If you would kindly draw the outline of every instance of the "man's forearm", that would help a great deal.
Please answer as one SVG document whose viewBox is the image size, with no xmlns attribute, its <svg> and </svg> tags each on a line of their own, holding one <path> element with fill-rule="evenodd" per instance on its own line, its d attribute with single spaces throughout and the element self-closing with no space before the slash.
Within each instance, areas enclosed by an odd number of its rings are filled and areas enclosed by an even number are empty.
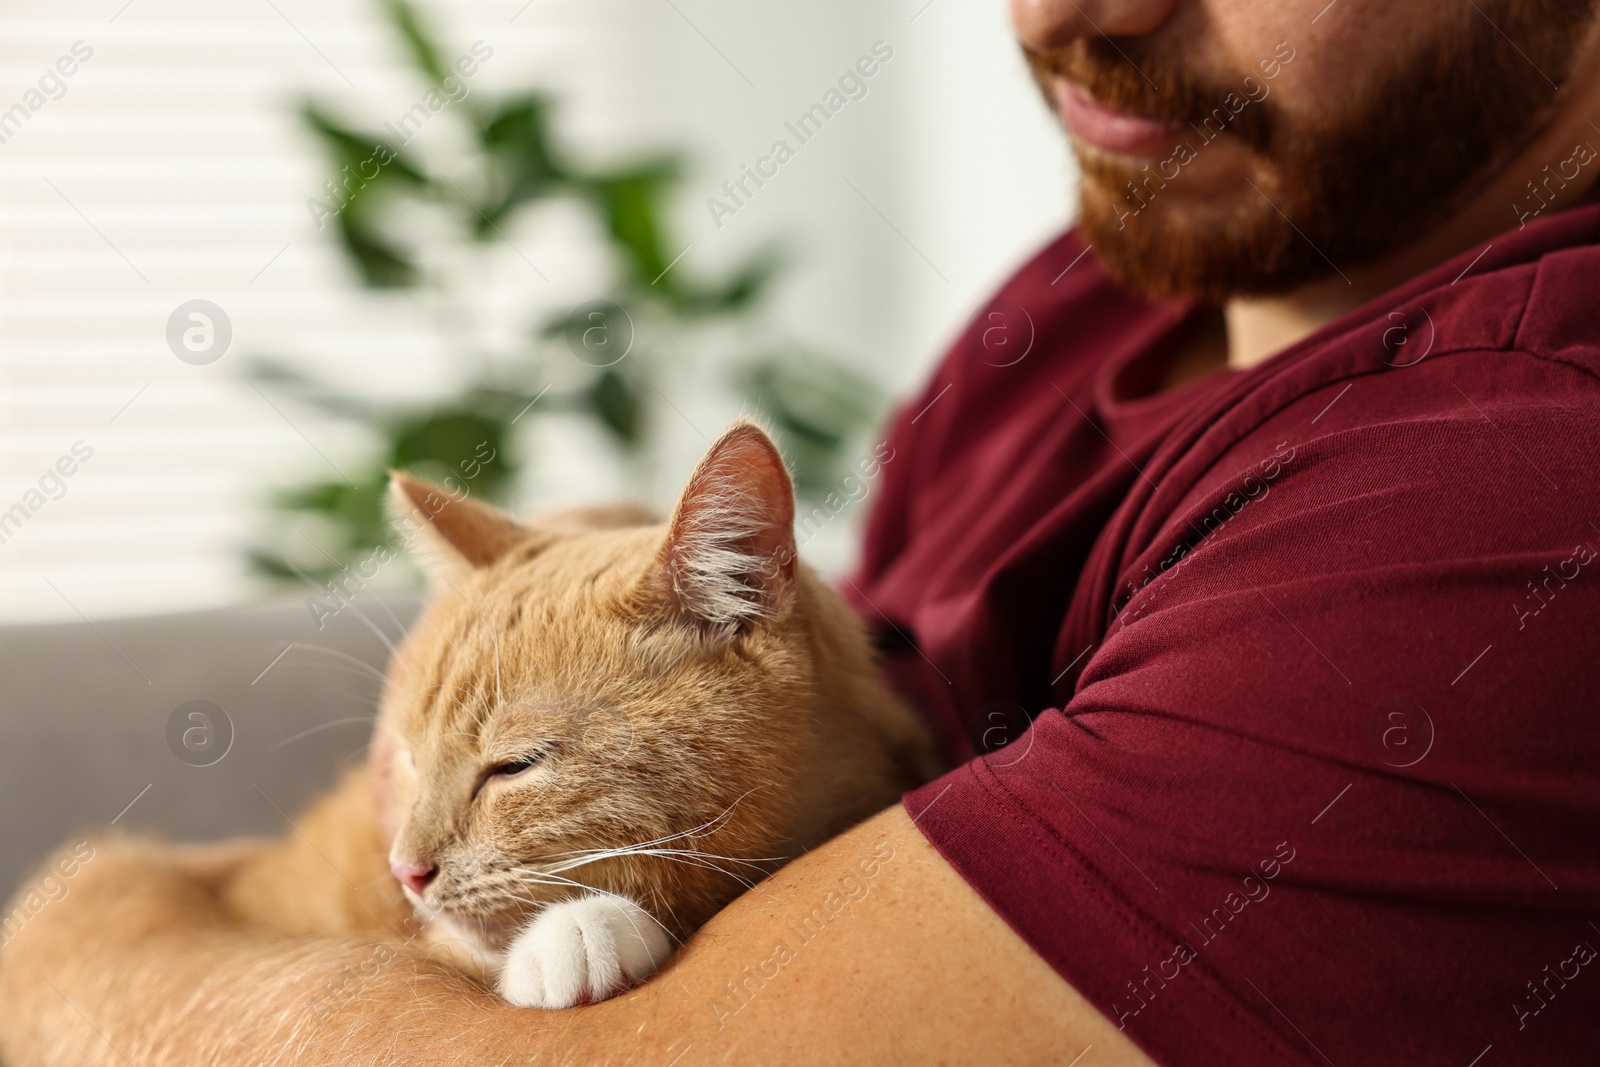
<svg viewBox="0 0 1600 1067">
<path fill-rule="evenodd" d="M 400 945 L 291 937 L 228 920 L 207 890 L 161 850 L 105 842 L 64 899 L 43 908 L 0 955 L 0 1058 L 10 1067 L 96 1065 L 257 1067 L 266 1064 L 480 1067 L 485 1064 L 828 1063 L 888 1060 L 986 1064 L 1055 1062 L 1093 1044 L 1097 1067 L 1150 1064 L 1135 1047 L 1021 941 L 929 846 L 898 806 L 800 857 L 717 915 L 660 972 L 636 990 L 594 1005 L 556 1012 L 513 1008 L 462 976 Z"/>
<path fill-rule="evenodd" d="M 12 1067 L 127 1067 L 258 1066 L 262 1064 L 368 1065 L 390 1067 L 499 1063 L 514 1049 L 520 1065 L 621 1062 L 645 1047 L 674 1040 L 662 1032 L 640 1040 L 638 1019 L 620 1034 L 604 1004 L 557 1013 L 513 1008 L 454 970 L 401 943 L 366 943 L 321 937 L 294 937 L 234 920 L 216 901 L 217 878 L 176 862 L 171 850 L 149 843 L 115 839 L 96 843 L 96 858 L 73 880 L 67 896 L 45 905 L 0 952 L 0 1061 Z"/>
<path fill-rule="evenodd" d="M 0 951 L 0 1001 L 7 1006 L 0 1024 L 0 1053 L 7 1064 L 259 1064 L 265 1062 L 412 1062 L 400 1049 L 372 1054 L 384 1041 L 372 1024 L 379 1019 L 398 1024 L 384 1032 L 422 1037 L 442 1024 L 459 1039 L 464 1021 L 445 1005 L 477 1016 L 513 1013 L 462 977 L 402 946 L 366 945 L 323 939 L 287 938 L 266 928 L 230 923 L 205 887 L 176 866 L 168 852 L 155 846 L 125 841 L 99 842 L 96 857 L 71 881 L 66 898 L 44 904 Z"/>
</svg>

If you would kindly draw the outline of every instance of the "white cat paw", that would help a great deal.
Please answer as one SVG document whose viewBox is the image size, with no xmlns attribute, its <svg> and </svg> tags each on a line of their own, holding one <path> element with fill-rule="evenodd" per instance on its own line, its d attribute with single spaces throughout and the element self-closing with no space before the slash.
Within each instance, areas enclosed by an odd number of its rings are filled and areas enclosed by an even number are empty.
<svg viewBox="0 0 1600 1067">
<path fill-rule="evenodd" d="M 661 924 L 639 905 L 621 896 L 595 894 L 547 906 L 517 935 L 506 954 L 499 980 L 499 992 L 504 999 L 517 1006 L 557 1009 L 606 999 L 628 988 L 654 972 L 671 954 L 672 944 Z"/>
</svg>

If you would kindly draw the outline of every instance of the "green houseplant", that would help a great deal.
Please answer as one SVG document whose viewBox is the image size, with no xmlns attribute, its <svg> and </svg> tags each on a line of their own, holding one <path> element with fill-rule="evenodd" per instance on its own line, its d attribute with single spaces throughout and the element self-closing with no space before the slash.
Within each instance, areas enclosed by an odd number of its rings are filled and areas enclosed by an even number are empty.
<svg viewBox="0 0 1600 1067">
<path fill-rule="evenodd" d="M 552 138 L 553 96 L 534 89 L 493 98 L 464 88 L 483 42 L 452 63 L 407 0 L 379 0 L 382 11 L 429 94 L 406 114 L 453 124 L 473 149 L 444 170 L 408 144 L 415 131 L 403 121 L 374 130 L 350 125 L 322 100 L 303 103 L 299 117 L 329 158 L 331 175 L 308 205 L 317 224 L 330 229 L 362 286 L 372 290 L 409 290 L 443 307 L 461 298 L 460 258 L 440 267 L 409 236 L 420 217 L 456 242 L 467 260 L 487 258 L 520 213 L 562 199 L 592 216 L 615 268 L 609 292 L 526 325 L 512 351 L 497 352 L 461 389 L 423 404 L 379 402 L 304 374 L 280 359 L 256 358 L 250 368 L 255 385 L 363 428 L 371 447 L 358 466 L 280 492 L 273 502 L 280 519 L 269 542 L 248 549 L 253 570 L 274 579 L 330 583 L 393 541 L 382 506 L 388 468 L 402 468 L 503 502 L 538 456 L 529 456 L 524 423 L 562 411 L 594 422 L 627 464 L 648 462 L 664 397 L 654 381 L 698 330 L 725 329 L 748 339 L 749 351 L 717 368 L 725 384 L 739 390 L 776 430 L 790 459 L 801 499 L 820 498 L 830 488 L 851 446 L 880 413 L 883 399 L 872 383 L 842 365 L 764 327 L 761 311 L 785 263 L 774 250 L 755 254 L 720 278 L 705 280 L 682 263 L 665 216 L 682 171 L 676 156 L 654 157 L 610 167 L 586 167 L 567 157 Z M 467 355 L 474 343 L 459 314 L 441 316 L 448 343 Z M 317 541 L 292 533 L 305 518 L 315 519 Z"/>
</svg>

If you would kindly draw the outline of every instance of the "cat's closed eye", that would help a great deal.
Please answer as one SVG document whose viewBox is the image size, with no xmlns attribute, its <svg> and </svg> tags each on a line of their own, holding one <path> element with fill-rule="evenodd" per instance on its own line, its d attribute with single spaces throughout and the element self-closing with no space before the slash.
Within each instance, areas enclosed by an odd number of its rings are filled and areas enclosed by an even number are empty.
<svg viewBox="0 0 1600 1067">
<path fill-rule="evenodd" d="M 532 754 L 526 757 L 501 763 L 496 765 L 489 770 L 489 776 L 507 778 L 515 777 L 530 770 L 542 762 L 545 755 L 541 752 Z"/>
<path fill-rule="evenodd" d="M 517 779 L 531 771 L 542 763 L 546 755 L 546 751 L 538 751 L 523 757 L 505 761 L 492 765 L 481 774 L 473 791 L 474 798 L 480 794 L 485 786 L 492 780 L 508 781 Z"/>
</svg>

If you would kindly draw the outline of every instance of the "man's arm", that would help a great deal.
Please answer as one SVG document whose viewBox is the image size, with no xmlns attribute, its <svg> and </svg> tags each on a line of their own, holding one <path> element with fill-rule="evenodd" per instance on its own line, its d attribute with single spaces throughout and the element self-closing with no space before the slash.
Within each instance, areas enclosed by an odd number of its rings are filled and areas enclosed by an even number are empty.
<svg viewBox="0 0 1600 1067">
<path fill-rule="evenodd" d="M 264 1063 L 421 1065 L 666 1063 L 1069 1063 L 1091 1045 L 1082 1067 L 1150 1063 L 1136 1047 L 1057 975 L 970 889 L 895 806 L 799 859 L 719 913 L 646 985 L 610 1001 L 557 1013 L 514 1008 L 419 954 L 327 939 L 294 939 L 228 922 L 205 890 L 158 849 L 108 841 L 75 880 L 68 896 L 41 909 L 0 955 L 0 1053 L 11 1067 L 41 1064 L 252 1065 Z"/>
</svg>

